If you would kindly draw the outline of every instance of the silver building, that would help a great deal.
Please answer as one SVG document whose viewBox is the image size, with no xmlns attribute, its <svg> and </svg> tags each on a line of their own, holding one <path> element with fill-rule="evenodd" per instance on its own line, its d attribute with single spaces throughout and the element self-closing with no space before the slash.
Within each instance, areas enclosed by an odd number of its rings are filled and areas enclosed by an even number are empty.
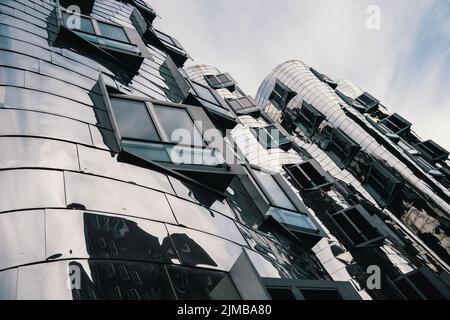
<svg viewBox="0 0 450 320">
<path fill-rule="evenodd" d="M 449 260 L 449 153 L 435 143 L 417 138 L 406 119 L 391 113 L 376 99 L 346 80 L 335 82 L 297 60 L 279 65 L 263 82 L 255 99 L 243 92 L 232 76 L 213 67 L 185 63 L 192 59 L 177 39 L 152 26 L 157 13 L 144 0 L 2 0 L 0 4 L 0 237 L 0 299 L 134 300 L 219 299 L 230 300 L 251 299 L 272 300 L 450 299 Z"/>
</svg>

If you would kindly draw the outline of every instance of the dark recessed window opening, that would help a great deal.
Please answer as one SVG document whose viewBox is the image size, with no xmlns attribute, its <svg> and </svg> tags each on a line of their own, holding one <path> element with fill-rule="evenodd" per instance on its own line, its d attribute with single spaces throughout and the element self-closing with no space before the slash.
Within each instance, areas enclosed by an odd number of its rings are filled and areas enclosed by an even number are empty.
<svg viewBox="0 0 450 320">
<path fill-rule="evenodd" d="M 385 207 L 389 205 L 394 196 L 401 186 L 401 182 L 377 161 L 372 159 L 372 163 L 369 169 L 368 175 L 366 179 L 363 183 L 363 185 L 368 192 L 372 195 L 379 205 Z"/>
<path fill-rule="evenodd" d="M 296 117 L 295 124 L 302 132 L 308 136 L 312 136 L 325 118 L 325 116 L 311 105 L 304 101 L 303 102 L 301 108 L 299 109 Z"/>
<path fill-rule="evenodd" d="M 287 165 L 283 166 L 286 171 L 289 175 L 300 188 L 305 191 L 319 189 L 328 185 L 332 182 L 329 181 L 328 175 L 323 170 L 314 160 L 310 160 L 301 164 Z"/>
<path fill-rule="evenodd" d="M 239 98 L 231 99 L 230 98 L 226 99 L 227 102 L 233 110 L 237 115 L 250 115 L 254 114 L 259 113 L 259 109 L 256 104 L 255 100 L 251 97 L 249 96 Z"/>
<path fill-rule="evenodd" d="M 384 238 L 371 222 L 372 218 L 368 212 L 360 205 L 341 211 L 331 215 L 333 219 L 345 236 L 351 241 L 352 245 L 359 247 L 363 246 L 367 246 L 384 239 Z"/>
<path fill-rule="evenodd" d="M 369 93 L 366 92 L 364 93 L 355 100 L 365 107 L 365 109 L 364 113 L 370 113 L 377 110 L 379 106 L 379 100 L 378 100 L 369 94 Z"/>
<path fill-rule="evenodd" d="M 286 108 L 288 104 L 297 94 L 286 86 L 281 81 L 277 80 L 275 84 L 275 86 L 271 94 L 269 99 L 271 103 L 275 105 L 275 106 L 278 110 L 282 111 Z"/>
<path fill-rule="evenodd" d="M 337 87 L 337 83 L 333 80 L 324 74 L 323 74 L 319 72 L 313 68 L 310 68 L 310 71 L 321 81 L 329 85 L 332 89 L 336 89 Z"/>
<path fill-rule="evenodd" d="M 251 128 L 252 132 L 258 140 L 261 145 L 266 149 L 278 148 L 289 149 L 292 144 L 289 138 L 285 135 L 274 125 L 270 125 L 270 126 L 262 128 Z"/>
<path fill-rule="evenodd" d="M 399 115 L 397 114 L 393 114 L 379 122 L 384 127 L 385 127 L 391 132 L 395 134 L 400 136 L 403 134 L 410 132 L 410 131 L 412 124 Z"/>
<path fill-rule="evenodd" d="M 329 140 L 325 143 L 323 148 L 333 161 L 342 169 L 347 168 L 351 161 L 359 150 L 361 149 L 359 145 L 355 142 L 343 132 L 339 129 L 333 129 Z"/>
<path fill-rule="evenodd" d="M 421 152 L 422 156 L 427 160 L 433 163 L 441 161 L 446 161 L 449 156 L 449 152 L 443 148 L 433 141 L 429 140 L 418 144 L 416 144 L 416 149 Z"/>
<path fill-rule="evenodd" d="M 210 87 L 214 89 L 228 89 L 233 92 L 235 89 L 236 83 L 228 73 L 222 73 L 224 74 L 214 75 L 207 75 L 206 74 L 205 79 Z"/>
<path fill-rule="evenodd" d="M 79 7 L 82 14 L 86 15 L 90 15 L 94 6 L 95 0 L 57 0 L 60 6 L 61 6 L 67 9 L 71 6 L 75 5 Z"/>
<path fill-rule="evenodd" d="M 318 289 L 320 290 L 314 289 L 300 289 L 300 291 L 306 300 L 317 301 L 339 301 L 343 300 L 343 298 L 340 294 L 338 290 L 334 290 Z"/>
</svg>

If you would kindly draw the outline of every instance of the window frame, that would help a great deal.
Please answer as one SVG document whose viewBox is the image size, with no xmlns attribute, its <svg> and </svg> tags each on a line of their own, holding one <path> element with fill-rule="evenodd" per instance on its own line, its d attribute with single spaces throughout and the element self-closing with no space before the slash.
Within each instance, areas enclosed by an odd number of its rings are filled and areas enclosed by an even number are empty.
<svg viewBox="0 0 450 320">
<path fill-rule="evenodd" d="M 380 163 L 375 159 L 373 157 L 370 166 L 367 172 L 367 176 L 362 183 L 363 186 L 369 194 L 371 194 L 380 206 L 384 207 L 388 207 L 394 198 L 395 195 L 401 187 L 401 181 Z M 372 175 L 373 170 L 378 170 L 383 176 L 387 176 L 393 180 L 393 186 L 389 193 L 388 199 L 383 199 L 376 189 L 371 185 L 370 181 L 375 180 L 375 181 L 381 189 L 386 188 L 386 181 L 381 182 Z M 376 195 L 372 194 L 375 193 Z"/>
<path fill-rule="evenodd" d="M 316 160 L 311 159 L 298 164 L 286 164 L 282 166 L 284 170 L 292 179 L 299 188 L 304 191 L 312 191 L 321 189 L 331 185 L 334 181 L 333 177 L 328 173 L 318 164 Z M 314 181 L 301 167 L 307 164 L 311 165 L 316 172 L 321 175 L 321 176 L 327 183 L 317 184 Z M 308 180 L 312 187 L 304 188 L 297 177 L 293 174 L 291 170 L 295 168 L 300 171 L 304 176 L 310 180 Z"/>
<path fill-rule="evenodd" d="M 371 215 L 360 205 L 357 205 L 350 207 L 331 214 L 330 215 L 334 223 L 340 231 L 354 247 L 359 248 L 367 247 L 382 241 L 385 237 L 378 229 Z M 348 216 L 348 212 L 355 210 L 379 235 L 371 239 L 365 234 L 363 230 L 360 230 L 356 223 Z M 345 230 L 341 227 L 339 223 L 334 217 L 341 215 L 352 227 L 359 236 L 366 241 L 359 243 L 355 243 Z"/>
<path fill-rule="evenodd" d="M 220 73 L 222 74 L 212 75 L 214 74 L 208 75 L 204 75 L 205 80 L 211 88 L 216 89 L 229 89 L 232 93 L 235 89 L 236 83 L 229 73 Z M 227 81 L 221 81 L 218 77 L 223 76 L 227 78 Z M 217 83 L 213 83 L 212 79 L 214 79 Z"/>
<path fill-rule="evenodd" d="M 385 131 L 392 133 L 396 135 L 401 136 L 409 132 L 410 132 L 412 124 L 408 121 L 396 113 L 395 113 L 378 122 L 378 125 Z M 392 118 L 393 120 L 402 122 L 402 124 L 406 125 L 405 127 L 401 128 L 398 127 L 398 125 L 392 121 Z M 396 131 L 392 130 L 387 124 L 387 123 L 391 123 L 393 125 L 399 128 L 400 129 Z"/>
<path fill-rule="evenodd" d="M 253 97 L 249 96 L 242 96 L 244 97 L 228 98 L 225 99 L 228 104 L 233 111 L 238 115 L 255 115 L 260 113 L 260 111 Z M 250 102 L 253 106 L 247 107 L 245 107 L 242 103 L 243 100 L 246 100 Z M 238 104 L 240 108 L 238 109 L 237 109 L 233 106 L 232 102 L 234 102 Z"/>
<path fill-rule="evenodd" d="M 344 132 L 338 128 L 333 128 L 332 132 L 327 143 L 323 149 L 332 160 L 337 164 L 340 169 L 346 169 L 349 165 L 354 157 L 361 148 L 359 144 L 358 144 L 352 139 Z M 340 139 L 345 140 L 345 143 L 349 145 L 349 150 L 347 151 L 338 144 L 337 144 L 335 140 L 336 136 L 339 136 Z M 348 158 L 340 160 L 338 155 L 334 152 L 329 149 L 333 146 L 335 147 L 348 156 L 346 157 Z"/>
<path fill-rule="evenodd" d="M 380 102 L 380 101 L 368 93 L 367 92 L 363 92 L 360 96 L 355 99 L 359 104 L 365 108 L 365 110 L 364 111 L 357 109 L 360 111 L 362 111 L 362 113 L 371 113 L 377 110 L 378 110 Z M 365 98 L 367 98 L 373 101 L 371 105 L 369 105 L 363 100 L 363 96 Z"/>
<path fill-rule="evenodd" d="M 275 124 L 270 124 L 264 127 L 250 128 L 252 133 L 261 145 L 267 150 L 273 149 L 277 149 L 288 150 L 292 146 L 292 142 L 288 134 L 285 132 Z M 280 133 L 279 138 L 285 138 L 286 141 L 280 143 L 280 141 L 276 142 L 275 139 L 272 135 L 271 131 L 275 129 Z M 270 138 L 270 144 L 267 144 L 267 140 L 266 142 L 261 135 L 261 131 L 265 132 L 266 138 Z"/>
<path fill-rule="evenodd" d="M 424 159 L 432 163 L 435 163 L 441 161 L 446 161 L 448 158 L 450 154 L 447 150 L 442 147 L 432 140 L 428 140 L 419 143 L 415 145 L 415 147 L 421 154 Z M 436 149 L 437 150 L 431 150 L 429 146 Z M 442 153 L 440 155 L 435 153 L 435 151 Z"/>
<path fill-rule="evenodd" d="M 341 296 L 342 300 L 362 300 L 356 290 L 350 282 L 333 281 L 325 280 L 309 280 L 287 279 L 265 278 L 261 278 L 262 283 L 267 291 L 267 295 L 271 301 L 272 299 L 267 289 L 269 288 L 289 290 L 296 299 L 297 300 L 307 300 L 302 293 L 301 290 L 331 291 L 335 291 Z"/>
<path fill-rule="evenodd" d="M 293 91 L 286 85 L 282 82 L 279 80 L 277 78 L 273 89 L 269 97 L 269 101 L 280 111 L 284 111 L 289 103 L 296 95 L 298 94 Z M 281 90 L 285 91 L 284 92 L 280 92 L 276 91 L 277 87 Z M 280 98 L 274 98 L 275 95 Z M 280 101 L 277 100 L 279 99 Z"/>
<path fill-rule="evenodd" d="M 307 137 L 312 137 L 316 132 L 320 125 L 326 118 L 322 113 L 313 106 L 305 101 L 303 101 L 301 107 L 297 109 L 297 110 L 294 122 L 296 127 L 300 129 Z M 304 113 L 305 110 L 311 113 L 315 116 L 314 121 L 312 124 L 311 132 L 307 132 L 310 130 L 300 121 L 301 118 L 306 119 L 310 124 L 311 122 Z"/>
</svg>

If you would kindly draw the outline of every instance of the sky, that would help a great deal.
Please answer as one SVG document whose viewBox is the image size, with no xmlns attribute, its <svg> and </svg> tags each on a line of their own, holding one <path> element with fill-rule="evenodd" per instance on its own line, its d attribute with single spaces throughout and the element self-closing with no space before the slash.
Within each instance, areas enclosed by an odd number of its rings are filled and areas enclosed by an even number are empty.
<svg viewBox="0 0 450 320">
<path fill-rule="evenodd" d="M 245 92 L 254 96 L 260 84 L 273 68 L 287 60 L 298 59 L 336 80 L 346 78 L 379 99 L 390 111 L 399 113 L 413 124 L 413 130 L 425 140 L 432 139 L 450 151 L 450 0 L 281 0 L 147 0 L 161 17 L 156 19 L 154 25 L 159 29 L 177 38 L 194 59 L 190 64 L 202 63 L 215 66 L 224 72 L 229 72 Z M 379 6 L 381 19 L 380 29 L 369 29 L 366 24 L 372 13 L 366 12 L 371 5 Z"/>
</svg>

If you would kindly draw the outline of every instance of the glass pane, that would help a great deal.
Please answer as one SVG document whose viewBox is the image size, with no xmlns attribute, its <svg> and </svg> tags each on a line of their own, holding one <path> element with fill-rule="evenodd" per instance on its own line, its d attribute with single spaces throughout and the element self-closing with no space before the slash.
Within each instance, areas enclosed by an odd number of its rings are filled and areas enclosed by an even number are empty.
<svg viewBox="0 0 450 320">
<path fill-rule="evenodd" d="M 192 83 L 193 87 L 198 96 L 199 97 L 206 100 L 211 102 L 215 104 L 218 104 L 217 100 L 208 88 L 202 86 L 195 83 Z"/>
<path fill-rule="evenodd" d="M 97 22 L 100 32 L 102 36 L 114 39 L 123 42 L 129 42 L 128 38 L 125 32 L 122 27 L 116 26 L 109 24 L 101 22 Z"/>
<path fill-rule="evenodd" d="M 155 110 L 159 120 L 171 142 L 178 143 L 182 143 L 187 145 L 204 146 L 202 135 L 195 125 L 192 119 L 189 115 L 187 111 L 183 109 L 170 107 L 160 106 L 155 105 Z M 183 129 L 185 130 L 178 130 Z"/>
<path fill-rule="evenodd" d="M 115 98 L 111 98 L 111 102 L 113 111 L 118 123 L 121 136 L 124 138 L 128 138 L 155 141 L 161 141 L 154 124 L 149 114 L 145 103 L 144 102 L 129 100 Z"/>
<path fill-rule="evenodd" d="M 268 195 L 272 198 L 274 202 L 273 205 L 291 210 L 295 211 L 297 210 L 281 188 L 272 176 L 268 174 L 255 172 L 258 180 L 260 181 Z"/>
<path fill-rule="evenodd" d="M 95 34 L 94 30 L 93 25 L 90 19 L 88 18 L 77 15 L 67 14 L 69 13 L 63 13 L 63 21 L 65 26 L 70 29 L 79 30 L 83 32 L 94 34 Z"/>
<path fill-rule="evenodd" d="M 274 300 L 278 300 L 282 301 L 287 300 L 297 300 L 290 289 L 291 288 L 267 288 L 267 290 L 273 301 Z"/>
</svg>

